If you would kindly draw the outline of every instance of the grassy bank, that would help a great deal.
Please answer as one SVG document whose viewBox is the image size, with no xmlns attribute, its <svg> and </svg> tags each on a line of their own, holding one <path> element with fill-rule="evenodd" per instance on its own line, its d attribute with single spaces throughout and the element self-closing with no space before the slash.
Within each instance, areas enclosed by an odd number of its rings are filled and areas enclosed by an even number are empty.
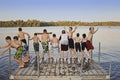
<svg viewBox="0 0 120 80">
<path fill-rule="evenodd" d="M 120 22 L 115 22 L 111 21 L 105 22 L 87 22 L 73 21 L 62 21 L 52 22 L 48 22 L 36 20 L 29 20 L 25 21 L 21 20 L 18 20 L 14 21 L 0 21 L 0 27 L 36 27 L 34 26 L 39 27 L 43 26 L 41 27 L 48 26 L 120 26 Z"/>
</svg>

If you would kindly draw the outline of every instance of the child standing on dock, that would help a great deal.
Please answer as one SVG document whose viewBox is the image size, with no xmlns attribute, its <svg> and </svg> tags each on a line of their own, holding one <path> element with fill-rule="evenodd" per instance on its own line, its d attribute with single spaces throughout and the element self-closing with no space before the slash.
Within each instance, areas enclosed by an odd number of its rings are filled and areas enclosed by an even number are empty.
<svg viewBox="0 0 120 80">
<path fill-rule="evenodd" d="M 87 38 L 85 32 L 83 35 L 82 33 L 82 38 L 81 43 L 82 49 L 81 54 L 83 59 L 86 59 L 85 52 L 84 51 L 85 49 L 88 50 L 87 47 L 87 43 L 86 45 Z M 87 54 L 87 53 L 86 52 L 86 54 Z"/>
<path fill-rule="evenodd" d="M 62 33 L 60 37 L 59 38 L 60 42 L 61 40 L 61 50 L 63 62 L 64 62 L 64 53 L 65 51 L 67 55 L 66 60 L 67 63 L 68 59 L 68 36 L 65 31 L 66 30 L 62 30 Z"/>
<path fill-rule="evenodd" d="M 53 38 L 50 40 L 52 48 L 51 46 L 52 57 L 54 61 L 54 52 L 56 48 L 58 52 L 58 61 L 60 56 L 59 44 L 59 40 L 56 36 L 56 34 L 53 34 Z"/>
<path fill-rule="evenodd" d="M 22 57 L 22 53 L 24 49 L 24 47 L 21 46 L 22 45 L 16 44 L 15 42 L 11 40 L 11 37 L 10 36 L 7 36 L 5 39 L 7 43 L 7 45 L 4 46 L 0 46 L 0 49 L 2 49 L 2 48 L 6 48 L 6 50 L 5 51 L 8 51 L 10 48 L 15 48 L 16 49 L 16 52 L 14 56 L 15 61 L 19 64 L 19 68 L 23 68 L 24 67 L 24 62 L 22 62 L 20 59 Z M 1 54 L 2 55 L 5 53 Z M 4 52 L 4 51 L 3 52 Z"/>
<path fill-rule="evenodd" d="M 27 42 L 25 38 L 25 35 L 29 36 L 27 37 L 30 38 L 30 35 L 27 33 L 22 31 L 22 28 L 19 28 L 18 31 L 19 31 L 18 36 L 20 38 L 21 42 L 25 43 L 26 45 L 27 43 Z"/>
<path fill-rule="evenodd" d="M 28 49 L 29 46 L 27 44 L 27 40 L 26 42 L 25 35 L 29 36 L 27 37 L 30 38 L 30 35 L 27 33 L 22 31 L 22 28 L 18 28 L 19 34 L 18 32 L 18 37 L 19 37 L 21 42 L 22 42 L 26 45 L 24 47 L 26 48 L 27 52 L 27 56 L 30 57 Z M 28 40 L 29 40 L 29 39 L 28 38 Z M 30 60 L 30 59 L 29 58 L 29 60 Z"/>
<path fill-rule="evenodd" d="M 72 60 L 72 51 L 74 54 L 74 59 L 76 60 L 77 59 L 76 54 L 77 56 L 75 49 L 74 51 L 74 46 L 73 33 L 76 31 L 77 27 L 74 28 L 74 31 L 72 27 L 69 27 L 69 31 L 66 30 L 66 27 L 64 27 L 65 30 L 68 34 L 68 44 L 71 56 L 70 55 L 71 58 L 70 59 Z"/>
<path fill-rule="evenodd" d="M 48 59 L 50 62 L 50 57 L 49 48 L 49 44 L 50 38 L 48 33 L 47 35 L 47 30 L 45 29 L 44 28 L 43 33 L 41 37 L 41 42 L 43 50 L 42 55 L 42 61 L 44 61 L 44 53 L 47 53 L 48 55 Z"/>
<path fill-rule="evenodd" d="M 22 56 L 24 59 L 24 63 L 28 62 L 29 58 L 27 55 L 27 51 L 24 47 L 25 45 L 26 44 L 22 42 L 22 43 L 19 41 L 17 36 L 14 36 L 13 39 L 14 43 L 18 45 L 23 46 L 23 50 L 22 55 L 24 56 Z"/>
<path fill-rule="evenodd" d="M 33 45 L 36 57 L 39 53 L 39 42 L 41 42 L 38 36 L 37 37 L 37 33 L 34 33 L 34 37 L 33 37 L 30 39 L 28 40 L 33 40 Z"/>
<path fill-rule="evenodd" d="M 91 53 L 94 48 L 92 44 L 93 34 L 94 34 L 98 31 L 98 27 L 94 32 L 94 27 L 90 27 L 89 30 L 89 31 L 86 43 L 87 44 L 88 54 L 89 52 L 88 56 L 90 60 L 91 58 Z"/>
<path fill-rule="evenodd" d="M 36 69 L 37 66 L 37 61 L 39 61 L 39 42 L 41 42 L 38 36 L 37 37 L 37 33 L 34 33 L 34 37 L 33 37 L 30 39 L 28 40 L 33 40 L 33 45 L 36 57 L 35 56 L 35 60 L 34 65 Z"/>
<path fill-rule="evenodd" d="M 75 42 L 75 46 L 76 52 L 77 53 L 76 57 L 78 57 L 78 51 L 81 52 L 81 38 L 79 37 L 80 35 L 81 34 L 77 33 L 75 39 L 74 37 Z"/>
</svg>

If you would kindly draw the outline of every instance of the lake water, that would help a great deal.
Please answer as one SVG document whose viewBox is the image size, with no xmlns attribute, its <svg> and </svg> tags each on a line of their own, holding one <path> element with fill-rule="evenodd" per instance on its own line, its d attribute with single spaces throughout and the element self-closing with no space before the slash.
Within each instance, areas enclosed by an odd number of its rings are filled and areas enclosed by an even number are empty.
<svg viewBox="0 0 120 80">
<path fill-rule="evenodd" d="M 120 27 L 98 27 L 99 29 L 99 31 L 94 35 L 93 42 L 95 49 L 93 52 L 93 58 L 97 63 L 98 61 L 98 52 L 99 42 L 101 42 L 101 65 L 108 73 L 109 71 L 109 66 L 111 62 L 112 65 L 111 80 L 119 80 L 120 78 Z M 23 31 L 27 32 L 32 36 L 33 36 L 35 32 L 41 32 L 44 30 L 42 29 L 47 29 L 49 33 L 50 32 L 55 33 L 57 35 L 58 39 L 60 35 L 62 30 L 65 28 L 62 27 L 26 27 L 28 28 L 23 28 Z M 0 80 L 9 80 L 8 77 L 8 51 L 4 56 L 0 58 Z M 17 32 L 18 28 L 0 28 L 0 46 L 6 44 L 5 40 L 4 40 L 6 36 L 10 36 L 12 37 L 16 35 L 17 35 L 18 31 Z M 74 34 L 75 37 L 76 33 L 80 33 L 80 37 L 83 33 L 88 33 L 88 28 L 90 27 L 79 27 Z M 15 51 L 16 50 L 12 49 L 12 70 L 15 70 L 16 69 L 18 65 L 17 64 L 13 59 L 13 56 Z M 33 44 L 32 46 L 33 42 L 31 40 L 30 43 L 30 47 L 31 57 L 34 57 L 33 50 L 34 52 L 33 48 Z M 1 49 L 0 52 L 1 53 L 4 49 Z M 41 47 L 40 46 L 40 51 L 42 51 Z M 52 36 L 51 33 L 50 36 Z M 27 40 L 27 37 L 26 38 Z"/>
</svg>

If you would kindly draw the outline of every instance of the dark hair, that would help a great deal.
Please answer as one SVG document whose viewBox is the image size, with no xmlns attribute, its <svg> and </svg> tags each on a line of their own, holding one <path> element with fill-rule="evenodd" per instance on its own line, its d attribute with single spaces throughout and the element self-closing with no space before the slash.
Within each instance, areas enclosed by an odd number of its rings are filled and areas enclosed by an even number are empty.
<svg viewBox="0 0 120 80">
<path fill-rule="evenodd" d="M 18 40 L 18 37 L 16 36 L 14 36 L 13 39 Z"/>
<path fill-rule="evenodd" d="M 8 36 L 4 39 L 9 40 L 11 40 L 11 38 L 12 37 Z"/>
<path fill-rule="evenodd" d="M 74 28 L 70 27 L 68 27 L 72 30 Z"/>
<path fill-rule="evenodd" d="M 56 37 L 56 34 L 53 34 L 53 37 Z"/>
<path fill-rule="evenodd" d="M 82 35 L 84 39 L 85 37 L 86 39 L 86 34 L 85 33 Z"/>
<path fill-rule="evenodd" d="M 37 36 L 37 33 L 35 33 L 33 34 Z"/>
<path fill-rule="evenodd" d="M 45 33 L 47 33 L 47 30 L 45 29 L 42 31 Z"/>
<path fill-rule="evenodd" d="M 62 34 L 65 34 L 65 30 L 62 30 Z"/>
<path fill-rule="evenodd" d="M 19 31 L 22 31 L 22 28 L 18 28 Z"/>
<path fill-rule="evenodd" d="M 78 33 L 76 35 L 78 38 L 80 34 Z"/>
<path fill-rule="evenodd" d="M 93 28 L 94 30 L 94 27 L 91 27 L 88 29 L 91 30 Z"/>
</svg>

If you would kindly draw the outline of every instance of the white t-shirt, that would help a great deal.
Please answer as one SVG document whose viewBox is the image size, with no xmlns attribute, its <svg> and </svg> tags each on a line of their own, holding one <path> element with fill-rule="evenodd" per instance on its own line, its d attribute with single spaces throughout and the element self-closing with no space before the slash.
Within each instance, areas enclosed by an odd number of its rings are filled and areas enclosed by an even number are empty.
<svg viewBox="0 0 120 80">
<path fill-rule="evenodd" d="M 62 34 L 61 37 L 61 44 L 66 45 L 68 45 L 68 35 L 66 34 Z"/>
</svg>

